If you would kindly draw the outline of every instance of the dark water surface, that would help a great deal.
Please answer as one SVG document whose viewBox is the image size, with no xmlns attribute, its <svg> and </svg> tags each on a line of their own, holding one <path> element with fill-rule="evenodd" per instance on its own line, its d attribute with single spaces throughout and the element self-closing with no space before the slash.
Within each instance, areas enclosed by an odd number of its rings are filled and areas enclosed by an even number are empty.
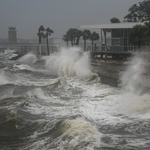
<svg viewBox="0 0 150 150">
<path fill-rule="evenodd" d="M 137 92 L 134 87 L 133 78 L 135 82 L 136 77 L 129 78 L 131 72 L 127 72 L 122 82 L 127 84 L 122 88 L 116 88 L 101 84 L 98 76 L 90 71 L 90 64 L 88 54 L 81 54 L 79 48 L 73 48 L 68 50 L 62 50 L 61 54 L 57 54 L 49 56 L 40 57 L 33 54 L 28 54 L 15 61 L 11 61 L 7 58 L 13 54 L 8 51 L 0 54 L 0 149 L 3 150 L 83 150 L 150 150 L 150 95 L 147 93 L 141 93 L 139 88 Z M 138 72 L 138 63 L 136 67 L 134 66 Z"/>
</svg>

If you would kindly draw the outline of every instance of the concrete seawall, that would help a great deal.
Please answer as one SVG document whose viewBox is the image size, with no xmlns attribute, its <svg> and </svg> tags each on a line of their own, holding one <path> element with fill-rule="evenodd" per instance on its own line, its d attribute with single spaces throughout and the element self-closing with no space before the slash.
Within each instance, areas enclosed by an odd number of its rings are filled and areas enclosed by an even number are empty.
<svg viewBox="0 0 150 150">
<path fill-rule="evenodd" d="M 118 87 L 119 85 L 122 74 L 126 71 L 127 65 L 115 64 L 99 63 L 91 62 L 91 68 L 92 72 L 94 72 L 98 74 L 101 78 L 101 82 L 105 84 L 107 84 L 111 86 Z M 138 87 L 142 88 L 148 91 L 149 90 L 150 92 L 150 74 L 146 75 L 140 75 L 142 76 L 138 79 L 137 79 L 136 83 Z"/>
<path fill-rule="evenodd" d="M 91 70 L 96 73 L 101 77 L 101 81 L 102 83 L 117 87 L 119 82 L 120 76 L 120 72 L 118 70 L 114 70 L 109 68 L 105 66 L 101 66 L 94 64 L 96 65 L 92 64 L 91 66 Z"/>
</svg>

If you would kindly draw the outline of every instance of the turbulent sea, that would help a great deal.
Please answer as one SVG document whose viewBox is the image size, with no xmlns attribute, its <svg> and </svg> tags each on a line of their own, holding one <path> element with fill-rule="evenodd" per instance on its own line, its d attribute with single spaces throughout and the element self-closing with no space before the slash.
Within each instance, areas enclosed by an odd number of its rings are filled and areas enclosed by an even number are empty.
<svg viewBox="0 0 150 150">
<path fill-rule="evenodd" d="M 142 89 L 135 88 L 135 83 L 139 75 L 140 60 L 135 60 L 137 62 L 127 70 L 121 80 L 121 86 L 117 88 L 102 84 L 99 76 L 90 70 L 90 59 L 88 53 L 83 53 L 77 48 L 71 48 L 69 49 L 63 48 L 59 54 L 52 54 L 49 56 L 40 56 L 30 53 L 25 55 L 16 61 L 9 59 L 15 56 L 15 55 L 13 50 L 7 50 L 3 53 L 0 53 L 0 150 L 150 150 L 150 94 L 142 91 Z"/>
</svg>

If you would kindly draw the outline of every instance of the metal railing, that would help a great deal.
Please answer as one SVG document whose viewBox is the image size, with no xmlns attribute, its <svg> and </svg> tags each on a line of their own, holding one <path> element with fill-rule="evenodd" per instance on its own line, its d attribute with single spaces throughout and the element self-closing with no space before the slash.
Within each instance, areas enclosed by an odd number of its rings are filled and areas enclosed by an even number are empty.
<svg viewBox="0 0 150 150">
<path fill-rule="evenodd" d="M 87 49 L 87 51 L 100 52 L 134 52 L 139 51 L 146 52 L 150 52 L 150 47 L 148 46 L 141 46 L 140 48 L 136 46 L 107 46 L 107 49 L 106 46 L 99 46 L 93 47 L 93 51 L 92 48 L 92 46 L 88 46 Z"/>
<path fill-rule="evenodd" d="M 9 46 L 5 45 L 0 47 L 0 51 L 4 51 L 6 49 L 15 49 L 18 53 L 23 54 L 25 54 L 31 52 L 35 53 L 40 54 L 39 46 L 37 45 L 17 45 L 18 44 L 11 46 L 12 45 L 7 45 Z M 41 55 L 47 55 L 48 54 L 47 50 L 47 46 L 43 45 L 41 45 Z M 50 53 L 58 52 L 59 51 L 58 47 L 53 45 L 54 46 L 49 46 L 49 49 Z"/>
</svg>

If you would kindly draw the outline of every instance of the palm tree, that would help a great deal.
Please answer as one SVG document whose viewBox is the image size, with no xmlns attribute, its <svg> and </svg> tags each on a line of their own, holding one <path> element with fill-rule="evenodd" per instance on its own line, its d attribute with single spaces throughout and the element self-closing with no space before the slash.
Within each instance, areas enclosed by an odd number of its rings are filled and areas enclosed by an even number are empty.
<svg viewBox="0 0 150 150">
<path fill-rule="evenodd" d="M 38 30 L 38 33 L 37 34 L 39 38 L 39 49 L 41 55 L 41 41 L 43 36 L 43 32 L 45 29 L 43 25 L 41 25 Z"/>
<path fill-rule="evenodd" d="M 75 46 L 75 40 L 77 36 L 77 29 L 75 28 L 71 28 L 67 31 L 67 35 L 69 39 L 71 42 L 72 47 L 74 44 Z"/>
<path fill-rule="evenodd" d="M 86 40 L 90 39 L 91 34 L 90 30 L 86 30 L 86 29 L 82 32 L 82 36 L 84 41 L 84 51 L 86 51 Z"/>
<path fill-rule="evenodd" d="M 68 32 L 64 35 L 63 36 L 63 40 L 67 42 L 67 46 L 68 48 L 68 43 L 70 39 L 68 33 Z"/>
<path fill-rule="evenodd" d="M 80 38 L 82 35 L 82 31 L 77 29 L 75 31 L 76 42 L 75 45 L 79 46 L 79 42 Z"/>
<path fill-rule="evenodd" d="M 99 34 L 94 31 L 91 35 L 90 38 L 90 39 L 92 42 L 92 50 L 93 52 L 93 47 L 94 41 L 99 40 Z"/>
<path fill-rule="evenodd" d="M 68 45 L 68 41 L 70 41 L 72 46 L 75 45 L 77 45 L 78 47 L 80 38 L 82 35 L 82 31 L 79 30 L 75 28 L 71 28 L 67 31 L 66 35 L 63 36 L 64 41 L 67 41 L 67 45 Z"/>
<path fill-rule="evenodd" d="M 49 28 L 48 28 L 44 31 L 46 31 L 46 35 L 45 33 L 46 38 L 47 48 L 48 55 L 50 55 L 49 48 L 48 40 L 48 36 L 52 34 L 53 32 L 54 34 L 53 30 L 52 30 Z"/>
</svg>

